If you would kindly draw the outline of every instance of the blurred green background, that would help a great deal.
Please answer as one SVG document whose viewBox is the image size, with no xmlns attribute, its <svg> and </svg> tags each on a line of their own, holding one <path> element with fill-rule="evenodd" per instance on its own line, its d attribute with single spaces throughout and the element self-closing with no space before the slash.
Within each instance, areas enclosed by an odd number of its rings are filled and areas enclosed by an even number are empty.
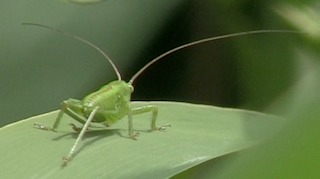
<svg viewBox="0 0 320 179">
<path fill-rule="evenodd" d="M 116 78 L 112 68 L 100 54 L 86 45 L 57 33 L 40 28 L 20 25 L 24 22 L 33 22 L 52 26 L 78 35 L 89 40 L 106 51 L 118 67 L 124 79 L 128 80 L 136 71 L 153 58 L 168 50 L 184 43 L 207 37 L 259 29 L 295 29 L 307 31 L 296 26 L 276 10 L 285 6 L 285 2 L 273 1 L 258 2 L 252 1 L 186 1 L 179 0 L 155 1 L 102 1 L 101 3 L 77 4 L 57 0 L 55 1 L 1 1 L 1 25 L 0 33 L 1 77 L 0 75 L 2 105 L 0 109 L 0 124 L 2 125 L 34 115 L 58 109 L 61 101 L 68 98 L 80 98 Z M 303 35 L 283 34 L 260 34 L 217 41 L 196 46 L 176 53 L 154 65 L 141 75 L 135 82 L 134 100 L 166 100 L 183 101 L 231 107 L 238 107 L 259 110 L 263 110 L 279 98 L 295 84 L 301 73 L 298 49 L 309 49 L 316 41 L 313 36 L 303 37 Z"/>
<path fill-rule="evenodd" d="M 114 61 L 126 81 L 147 62 L 164 52 L 181 44 L 207 37 L 215 36 L 242 31 L 262 29 L 290 29 L 302 31 L 310 34 L 265 34 L 237 37 L 200 45 L 176 53 L 151 67 L 136 80 L 133 100 L 163 100 L 182 101 L 250 109 L 284 115 L 292 119 L 280 135 L 266 145 L 232 156 L 224 157 L 208 162 L 185 173 L 181 174 L 180 178 L 195 176 L 205 178 L 219 177 L 226 178 L 264 178 L 283 176 L 279 178 L 299 178 L 305 176 L 311 178 L 319 176 L 315 169 L 319 167 L 319 156 L 320 97 L 319 93 L 320 83 L 319 49 L 320 37 L 320 3 L 315 0 L 296 1 L 284 0 L 279 1 L 229 0 L 205 1 L 185 0 L 105 0 L 100 3 L 78 4 L 58 0 L 42 1 L 16 1 L 2 0 L 0 4 L 0 82 L 1 86 L 0 95 L 2 102 L 0 110 L 0 126 L 31 116 L 58 109 L 62 100 L 70 98 L 80 99 L 87 94 L 116 78 L 112 69 L 103 57 L 94 50 L 79 42 L 48 30 L 21 25 L 22 22 L 33 22 L 52 26 L 78 35 L 101 47 Z"/>
</svg>

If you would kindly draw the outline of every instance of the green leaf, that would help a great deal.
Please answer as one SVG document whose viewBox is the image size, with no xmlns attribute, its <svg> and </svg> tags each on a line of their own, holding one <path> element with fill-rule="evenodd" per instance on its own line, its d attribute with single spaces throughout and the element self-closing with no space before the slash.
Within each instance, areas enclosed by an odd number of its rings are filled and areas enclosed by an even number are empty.
<svg viewBox="0 0 320 179">
<path fill-rule="evenodd" d="M 0 151 L 2 156 L 0 162 L 1 178 L 167 178 L 205 161 L 247 148 L 268 137 L 279 129 L 285 120 L 273 116 L 242 110 L 174 102 L 132 102 L 133 107 L 152 103 L 159 107 L 159 114 L 157 125 L 172 124 L 166 131 L 148 132 L 150 125 L 150 114 L 146 114 L 134 116 L 134 129 L 140 131 L 140 135 L 137 141 L 127 138 L 127 119 L 121 120 L 111 128 L 105 129 L 97 129 L 87 132 L 73 159 L 66 167 L 62 167 L 62 157 L 68 153 L 77 135 L 67 123 L 76 122 L 65 115 L 57 133 L 34 129 L 33 124 L 37 122 L 46 125 L 52 125 L 57 115 L 56 111 L 33 117 L 4 127 L 0 129 Z"/>
</svg>

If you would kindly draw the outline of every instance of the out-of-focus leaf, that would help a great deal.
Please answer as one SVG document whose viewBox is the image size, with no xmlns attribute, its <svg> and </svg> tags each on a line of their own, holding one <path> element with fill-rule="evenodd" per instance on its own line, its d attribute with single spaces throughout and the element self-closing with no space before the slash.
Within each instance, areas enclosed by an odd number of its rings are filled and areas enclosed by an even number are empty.
<svg viewBox="0 0 320 179">
<path fill-rule="evenodd" d="M 320 5 L 318 1 L 315 1 L 313 4 L 309 5 L 302 5 L 296 6 L 286 3 L 288 4 L 283 4 L 279 5 L 275 8 L 276 12 L 301 31 L 310 33 L 306 37 L 312 38 L 313 40 L 317 39 L 318 41 L 320 38 L 320 24 L 319 20 L 320 16 L 319 7 Z"/>
</svg>

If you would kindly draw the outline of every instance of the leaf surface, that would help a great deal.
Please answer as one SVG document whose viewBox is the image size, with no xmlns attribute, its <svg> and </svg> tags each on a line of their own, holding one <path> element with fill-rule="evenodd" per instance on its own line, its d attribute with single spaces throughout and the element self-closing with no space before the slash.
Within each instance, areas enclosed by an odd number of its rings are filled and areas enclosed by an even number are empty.
<svg viewBox="0 0 320 179">
<path fill-rule="evenodd" d="M 132 106 L 140 106 L 153 103 L 159 107 L 158 126 L 168 124 L 172 125 L 164 131 L 147 132 L 150 128 L 150 113 L 134 116 L 134 130 L 141 132 L 137 140 L 128 139 L 127 120 L 123 119 L 110 128 L 104 128 L 91 130 L 86 133 L 84 139 L 77 150 L 73 159 L 66 167 L 62 167 L 62 157 L 67 154 L 75 141 L 77 133 L 72 130 L 69 123 L 78 124 L 68 116 L 64 116 L 57 132 L 44 131 L 33 128 L 34 123 L 51 126 L 57 115 L 56 111 L 33 117 L 4 127 L 0 129 L 0 151 L 2 155 L 0 163 L 1 178 L 104 178 L 167 178 L 205 161 L 247 148 L 268 137 L 278 130 L 283 125 L 283 119 L 272 116 L 250 111 L 176 102 L 133 102 Z"/>
</svg>

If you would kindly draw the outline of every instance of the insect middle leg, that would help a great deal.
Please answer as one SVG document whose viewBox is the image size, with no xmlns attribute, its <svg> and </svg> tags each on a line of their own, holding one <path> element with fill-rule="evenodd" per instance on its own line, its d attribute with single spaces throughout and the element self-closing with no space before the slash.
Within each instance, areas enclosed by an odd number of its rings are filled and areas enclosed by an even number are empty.
<svg viewBox="0 0 320 179">
<path fill-rule="evenodd" d="M 56 131 L 59 125 L 64 113 L 68 115 L 77 121 L 83 124 L 87 123 L 86 122 L 86 118 L 82 115 L 82 111 L 83 109 L 82 102 L 79 100 L 73 99 L 69 99 L 62 102 L 60 111 L 52 127 L 48 127 L 35 123 L 34 126 L 40 129 L 52 131 Z M 76 126 L 72 127 L 76 130 Z"/>
</svg>

